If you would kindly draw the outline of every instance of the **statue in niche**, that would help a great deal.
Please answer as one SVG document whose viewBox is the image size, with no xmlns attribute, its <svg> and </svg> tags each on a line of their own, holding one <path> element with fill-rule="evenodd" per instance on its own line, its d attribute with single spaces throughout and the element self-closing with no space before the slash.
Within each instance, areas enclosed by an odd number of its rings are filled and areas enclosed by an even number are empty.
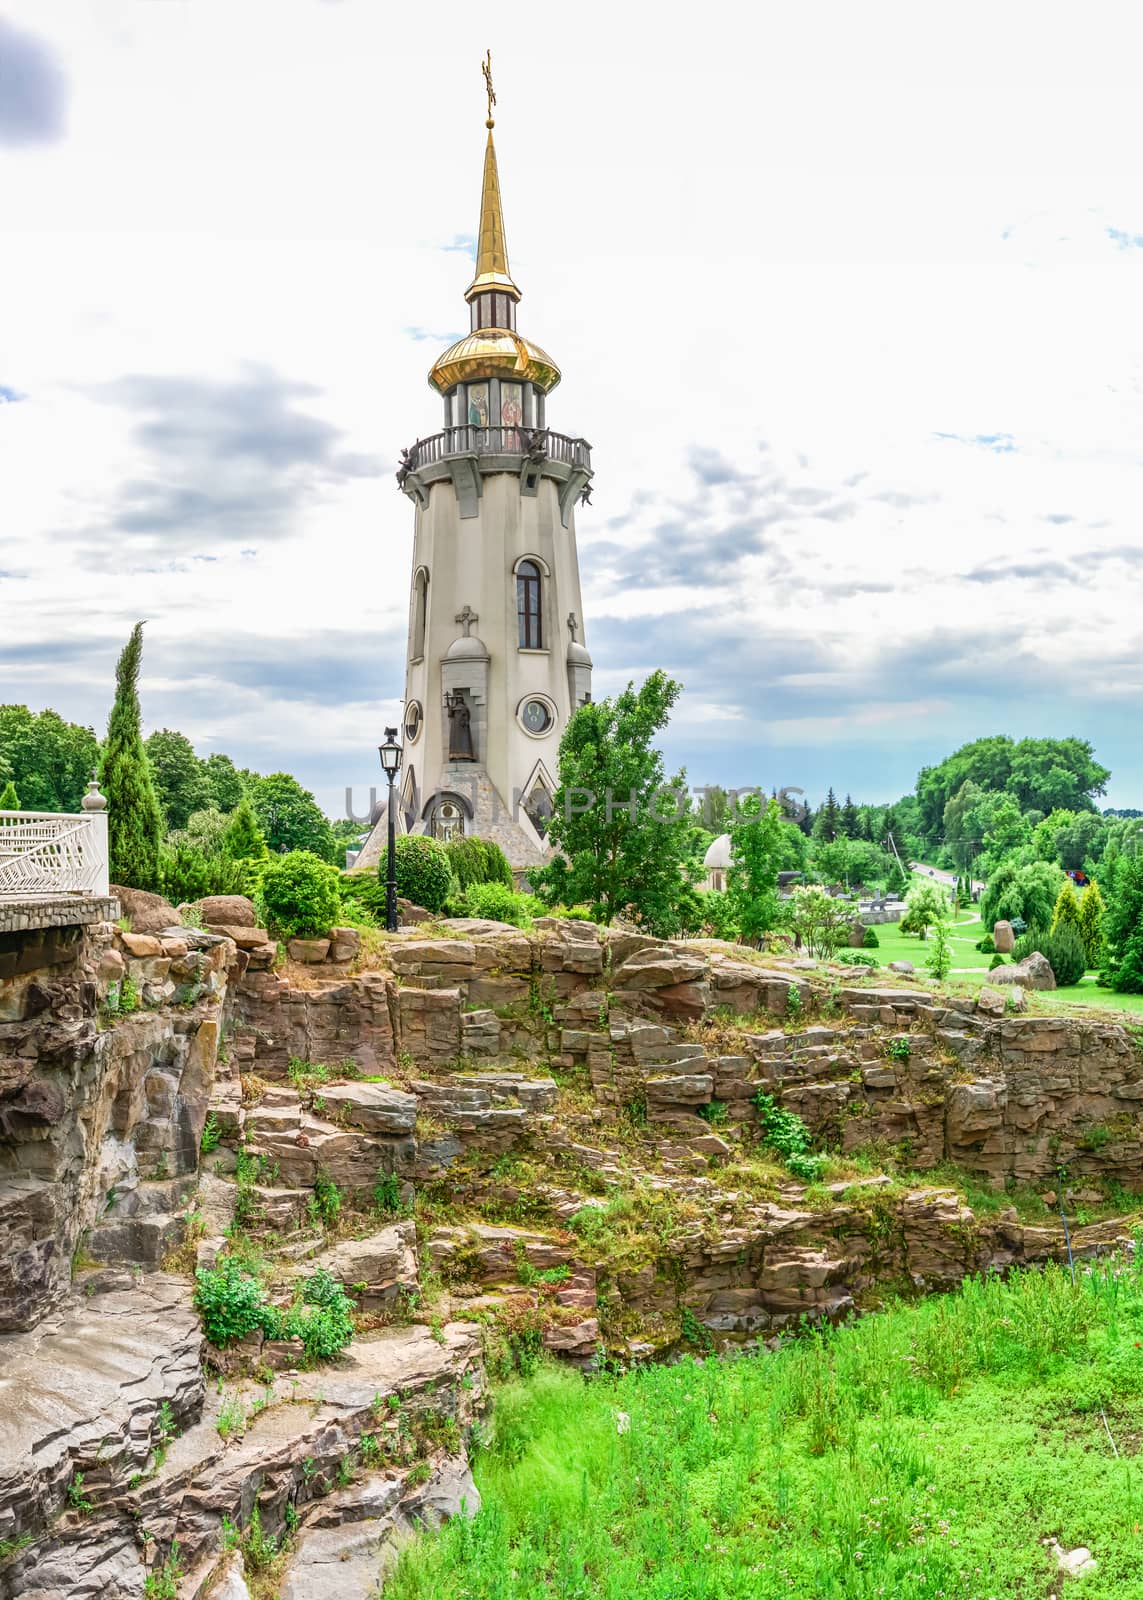
<svg viewBox="0 0 1143 1600">
<path fill-rule="evenodd" d="M 474 761 L 476 757 L 473 747 L 471 728 L 471 713 L 460 690 L 454 690 L 445 695 L 449 725 L 449 761 Z"/>
</svg>

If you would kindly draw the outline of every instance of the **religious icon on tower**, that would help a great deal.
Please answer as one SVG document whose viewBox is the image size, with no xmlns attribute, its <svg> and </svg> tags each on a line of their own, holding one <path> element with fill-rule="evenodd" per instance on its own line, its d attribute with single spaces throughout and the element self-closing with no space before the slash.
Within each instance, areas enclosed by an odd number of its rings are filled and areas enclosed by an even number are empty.
<svg viewBox="0 0 1143 1600">
<path fill-rule="evenodd" d="M 519 429 L 523 421 L 522 388 L 520 384 L 501 382 L 501 423 L 505 430 L 504 449 L 515 450 L 521 449 Z"/>
<path fill-rule="evenodd" d="M 487 384 L 469 385 L 468 392 L 468 421 L 470 426 L 487 428 L 489 418 L 489 397 Z"/>
<path fill-rule="evenodd" d="M 472 761 L 476 759 L 472 743 L 470 710 L 465 702 L 463 691 L 457 690 L 447 693 L 446 700 L 449 728 L 448 757 L 450 761 Z"/>
</svg>

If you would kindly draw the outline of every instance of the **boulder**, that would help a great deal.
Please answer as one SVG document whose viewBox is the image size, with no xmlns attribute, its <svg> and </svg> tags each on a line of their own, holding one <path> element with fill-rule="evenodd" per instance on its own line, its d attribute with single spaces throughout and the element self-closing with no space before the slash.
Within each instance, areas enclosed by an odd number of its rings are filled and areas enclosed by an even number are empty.
<svg viewBox="0 0 1143 1600">
<path fill-rule="evenodd" d="M 417 1104 L 416 1096 L 391 1087 L 385 1083 L 351 1082 L 324 1087 L 319 1092 L 328 1114 L 370 1132 L 401 1134 L 413 1132 L 416 1120 Z"/>
<path fill-rule="evenodd" d="M 1040 952 L 1031 952 L 1022 962 L 997 968 L 991 973 L 993 984 L 1018 985 L 1035 990 L 1048 991 L 1056 989 L 1056 981 L 1049 962 Z"/>
<path fill-rule="evenodd" d="M 364 1239 L 344 1241 L 314 1258 L 308 1266 L 313 1269 L 324 1268 L 339 1282 L 343 1284 L 362 1310 L 372 1310 L 397 1297 L 399 1287 L 414 1291 L 417 1286 L 416 1227 L 410 1219 L 388 1227 Z"/>
<path fill-rule="evenodd" d="M 985 1015 L 995 1017 L 999 1017 L 1004 1014 L 1008 998 L 1002 990 L 991 985 L 986 984 L 981 987 L 977 997 L 977 1011 Z"/>
<path fill-rule="evenodd" d="M 905 960 L 890 962 L 888 965 L 888 970 L 899 974 L 908 975 L 914 974 L 915 970 L 915 966 L 911 961 Z"/>
<path fill-rule="evenodd" d="M 162 945 L 159 939 L 150 934 L 142 934 L 131 932 L 122 932 L 119 936 L 120 941 L 128 954 L 135 959 L 145 959 L 159 957 L 162 952 Z"/>
<path fill-rule="evenodd" d="M 1015 940 L 1015 934 L 1010 922 L 1005 920 L 1001 920 L 994 923 L 993 939 L 996 952 L 1002 954 L 1011 954 L 1014 948 Z"/>
<path fill-rule="evenodd" d="M 261 948 L 269 942 L 269 933 L 265 930 L 241 924 L 220 924 L 209 923 L 208 930 L 215 934 L 230 938 L 239 949 L 251 951 Z"/>
<path fill-rule="evenodd" d="M 287 953 L 290 959 L 301 964 L 322 964 L 330 954 L 331 943 L 330 939 L 311 939 L 293 938 L 287 941 Z"/>
<path fill-rule="evenodd" d="M 200 912 L 205 925 L 217 924 L 252 928 L 256 926 L 256 917 L 253 903 L 249 898 L 239 895 L 206 896 L 195 903 Z"/>
<path fill-rule="evenodd" d="M 352 927 L 336 927 L 331 930 L 330 939 L 329 960 L 336 962 L 346 962 L 355 958 L 361 950 L 361 936 L 359 931 Z"/>
<path fill-rule="evenodd" d="M 122 915 L 128 920 L 132 933 L 153 933 L 179 926 L 180 918 L 174 907 L 162 896 L 137 889 L 112 885 L 109 893 L 119 901 Z"/>
</svg>

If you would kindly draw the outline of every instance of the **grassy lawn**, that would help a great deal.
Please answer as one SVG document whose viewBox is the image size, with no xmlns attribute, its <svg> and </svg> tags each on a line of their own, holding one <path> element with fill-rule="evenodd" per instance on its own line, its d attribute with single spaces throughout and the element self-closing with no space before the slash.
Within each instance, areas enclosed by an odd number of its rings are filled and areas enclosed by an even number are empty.
<svg viewBox="0 0 1143 1600">
<path fill-rule="evenodd" d="M 932 949 L 932 934 L 924 941 L 918 935 L 901 933 L 897 924 L 883 924 L 874 928 L 879 941 L 878 949 L 870 952 L 884 968 L 890 961 L 909 960 L 921 974 Z M 974 912 L 957 912 L 957 920 L 950 924 L 949 932 L 953 950 L 953 970 L 970 969 L 986 976 L 992 956 L 975 950 L 975 945 L 984 935 L 984 927 Z"/>
<path fill-rule="evenodd" d="M 933 1600 L 1044 1600 L 1063 1593 L 1087 1600 L 1139 1600 L 1143 1582 L 1143 1260 L 1085 1270 L 1074 1287 L 1065 1268 L 968 1283 L 960 1290 L 787 1343 L 778 1353 L 682 1362 L 588 1382 L 565 1369 L 546 1368 L 498 1393 L 492 1446 L 478 1457 L 475 1473 L 484 1506 L 473 1522 L 457 1519 L 405 1549 L 385 1600 L 580 1600 Z M 1099 1565 L 1080 1579 L 1061 1582 L 1049 1537 L 1068 1550 L 1087 1545 Z M 1121 1456 L 1117 1460 L 1100 1414 L 1101 1406 Z"/>
</svg>

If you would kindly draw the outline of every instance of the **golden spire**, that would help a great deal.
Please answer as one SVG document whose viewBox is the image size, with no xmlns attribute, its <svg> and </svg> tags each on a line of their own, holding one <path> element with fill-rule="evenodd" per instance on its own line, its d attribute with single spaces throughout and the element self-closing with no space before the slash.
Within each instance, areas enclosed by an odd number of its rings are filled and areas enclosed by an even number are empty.
<svg viewBox="0 0 1143 1600">
<path fill-rule="evenodd" d="M 491 70 L 491 53 L 489 49 L 482 65 L 487 97 L 487 124 L 488 134 L 485 155 L 475 277 L 464 296 L 469 303 L 481 291 L 495 290 L 508 294 L 517 302 L 522 296 L 511 277 L 509 269 L 496 155 L 492 132 L 494 125 L 492 110 L 496 102 Z"/>
</svg>

